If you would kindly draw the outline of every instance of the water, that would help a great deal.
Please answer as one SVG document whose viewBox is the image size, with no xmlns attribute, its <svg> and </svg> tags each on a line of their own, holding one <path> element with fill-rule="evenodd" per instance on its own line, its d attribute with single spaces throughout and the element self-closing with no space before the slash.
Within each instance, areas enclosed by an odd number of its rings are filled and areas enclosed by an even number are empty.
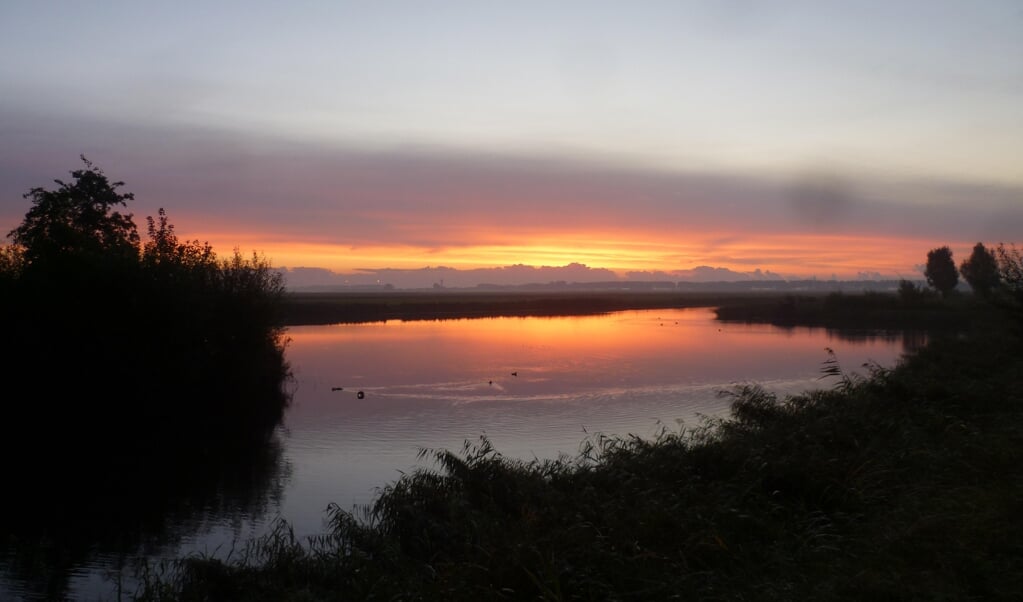
<svg viewBox="0 0 1023 602">
<path fill-rule="evenodd" d="M 914 337 L 837 334 L 821 330 L 717 323 L 711 309 L 625 311 L 601 316 L 396 322 L 290 328 L 287 357 L 294 371 L 293 401 L 276 441 L 279 448 L 241 495 L 204 499 L 189 511 L 161 517 L 162 529 L 142 533 L 144 556 L 166 557 L 195 552 L 223 557 L 266 530 L 276 516 L 286 519 L 300 538 L 321 532 L 328 503 L 350 509 L 371 503 L 380 488 L 406 472 L 432 464 L 416 459 L 420 449 L 458 449 L 484 434 L 504 456 L 526 459 L 576 455 L 584 439 L 595 434 L 653 436 L 661 429 L 697 424 L 702 417 L 727 414 L 729 400 L 718 393 L 739 384 L 754 382 L 783 395 L 831 385 L 819 377 L 830 348 L 844 371 L 865 373 L 864 362 L 892 366 L 907 347 L 919 343 Z M 115 598 L 114 585 L 105 577 L 112 567 L 123 566 L 140 550 L 114 551 L 106 546 L 66 568 L 67 590 L 84 599 Z M 8 571 L 0 574 L 0 598 L 29 597 Z"/>
</svg>

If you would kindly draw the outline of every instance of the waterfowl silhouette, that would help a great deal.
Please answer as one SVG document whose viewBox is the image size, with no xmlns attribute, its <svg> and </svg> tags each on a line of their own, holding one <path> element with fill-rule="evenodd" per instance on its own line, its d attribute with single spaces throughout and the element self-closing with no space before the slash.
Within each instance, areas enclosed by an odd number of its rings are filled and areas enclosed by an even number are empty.
<svg viewBox="0 0 1023 602">
<path fill-rule="evenodd" d="M 364 391 L 358 391 L 357 393 L 357 397 L 358 399 L 362 399 L 366 396 L 365 395 Z M 333 387 L 332 386 L 331 391 L 344 391 L 343 387 Z"/>
</svg>

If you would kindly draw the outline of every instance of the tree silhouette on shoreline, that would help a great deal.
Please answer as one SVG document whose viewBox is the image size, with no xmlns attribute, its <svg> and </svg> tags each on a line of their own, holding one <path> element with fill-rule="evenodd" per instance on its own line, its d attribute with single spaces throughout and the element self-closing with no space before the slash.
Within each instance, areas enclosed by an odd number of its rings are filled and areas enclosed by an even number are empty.
<svg viewBox="0 0 1023 602">
<path fill-rule="evenodd" d="M 954 262 L 951 249 L 947 246 L 932 249 L 928 252 L 926 268 L 924 274 L 929 285 L 939 291 L 943 297 L 947 297 L 956 287 L 960 278 Z"/>
<path fill-rule="evenodd" d="M 960 272 L 975 293 L 987 299 L 998 286 L 1000 281 L 999 267 L 995 255 L 979 241 L 974 247 L 970 257 L 962 262 L 960 266 Z"/>
</svg>

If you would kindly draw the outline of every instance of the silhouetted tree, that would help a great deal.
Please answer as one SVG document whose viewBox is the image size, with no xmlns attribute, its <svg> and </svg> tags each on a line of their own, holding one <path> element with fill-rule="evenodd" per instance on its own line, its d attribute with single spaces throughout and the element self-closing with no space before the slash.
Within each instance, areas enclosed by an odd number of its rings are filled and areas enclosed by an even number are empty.
<svg viewBox="0 0 1023 602">
<path fill-rule="evenodd" d="M 7 234 L 23 250 L 24 268 L 28 272 L 66 275 L 70 272 L 116 263 L 124 265 L 138 262 L 140 239 L 130 213 L 123 214 L 116 209 L 124 206 L 135 197 L 130 193 L 120 194 L 117 190 L 124 182 L 110 182 L 103 172 L 82 155 L 85 168 L 70 172 L 73 178 L 71 182 L 55 180 L 59 188 L 51 191 L 41 187 L 33 188 L 23 197 L 31 200 L 33 205 L 27 213 L 22 224 Z"/>
<path fill-rule="evenodd" d="M 978 242 L 974 247 L 972 253 L 968 259 L 963 261 L 960 267 L 960 273 L 977 295 L 987 298 L 992 292 L 998 286 L 1000 279 L 998 264 L 994 254 L 987 249 L 982 243 Z"/>
<path fill-rule="evenodd" d="M 1001 242 L 996 249 L 998 269 L 1001 286 L 1016 297 L 1019 301 L 1023 302 L 1023 254 L 1012 244 L 1008 248 Z"/>
<path fill-rule="evenodd" d="M 284 291 L 282 277 L 261 257 L 218 259 L 209 243 L 180 242 L 162 207 L 156 219 L 147 218 L 149 239 L 143 246 L 130 213 L 120 210 L 134 199 L 83 156 L 84 168 L 73 171 L 71 181 L 56 180 L 58 189 L 33 188 L 25 197 L 33 202 L 22 224 L 8 234 L 14 244 L 0 248 L 0 327 L 16 344 L 0 349 L 0 367 L 15 375 L 42 368 L 61 376 L 48 403 L 19 405 L 23 425 L 47 426 L 51 408 L 56 408 L 69 435 L 88 434 L 100 441 L 116 440 L 95 434 L 101 429 L 130 425 L 122 433 L 157 431 L 176 438 L 181 432 L 200 439 L 221 437 L 230 432 L 263 431 L 277 422 L 287 398 L 281 386 L 289 371 L 283 357 L 284 344 L 280 302 Z M 97 403 L 81 404 L 64 389 L 73 385 L 81 389 L 100 392 Z M 36 394 L 28 379 L 16 380 L 26 396 Z"/>
<path fill-rule="evenodd" d="M 185 293 L 184 289 L 201 290 L 210 290 L 217 279 L 217 273 L 220 268 L 217 257 L 210 244 L 197 241 L 180 242 L 174 230 L 174 226 L 169 223 L 164 208 L 159 208 L 157 220 L 150 216 L 146 217 L 148 239 L 142 248 L 142 263 L 145 273 L 154 284 L 163 289 L 174 288 L 180 293 Z"/>
<path fill-rule="evenodd" d="M 933 249 L 928 252 L 925 274 L 928 284 L 938 290 L 944 298 L 958 285 L 958 273 L 953 259 L 952 252 L 948 246 Z"/>
</svg>

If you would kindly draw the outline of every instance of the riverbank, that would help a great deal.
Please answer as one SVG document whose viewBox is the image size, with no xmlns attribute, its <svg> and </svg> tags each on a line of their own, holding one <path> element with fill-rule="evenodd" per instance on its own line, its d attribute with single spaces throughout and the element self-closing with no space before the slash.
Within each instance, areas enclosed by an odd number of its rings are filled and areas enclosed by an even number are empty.
<svg viewBox="0 0 1023 602">
<path fill-rule="evenodd" d="M 979 324 L 953 337 L 938 337 L 892 370 L 876 368 L 863 378 L 829 364 L 819 390 L 780 400 L 754 386 L 733 390 L 733 417 L 662 434 L 657 440 L 593 439 L 589 451 L 571 460 L 522 463 L 505 459 L 483 439 L 458 452 L 438 451 L 436 472 L 413 473 L 385 488 L 367 517 L 355 517 L 336 507 L 329 512 L 330 527 L 314 541 L 297 541 L 283 522 L 271 535 L 232 555 L 231 561 L 188 557 L 160 572 L 145 573 L 141 600 L 502 599 L 667 599 L 680 594 L 698 599 L 816 600 L 881 599 L 1018 600 L 1023 594 L 1023 524 L 1018 520 L 1023 496 L 1023 348 L 1013 319 L 1004 317 L 1000 328 Z"/>
<path fill-rule="evenodd" d="M 782 327 L 805 326 L 837 329 L 864 328 L 895 330 L 917 329 L 946 331 L 971 329 L 986 325 L 991 328 L 1002 316 L 992 305 L 970 294 L 957 294 L 944 299 L 935 295 L 923 295 L 913 298 L 906 298 L 897 294 L 868 292 L 860 294 L 834 293 L 819 295 L 756 296 L 724 300 L 714 308 L 717 318 L 723 322 L 764 323 Z"/>
<path fill-rule="evenodd" d="M 628 310 L 706 307 L 745 302 L 756 299 L 781 299 L 784 294 L 766 291 L 725 293 L 699 292 L 633 291 L 532 291 L 528 292 L 439 290 L 435 291 L 408 291 L 329 293 L 288 293 L 282 298 L 284 326 L 371 322 L 394 320 L 427 320 L 495 317 L 584 315 Z"/>
</svg>

